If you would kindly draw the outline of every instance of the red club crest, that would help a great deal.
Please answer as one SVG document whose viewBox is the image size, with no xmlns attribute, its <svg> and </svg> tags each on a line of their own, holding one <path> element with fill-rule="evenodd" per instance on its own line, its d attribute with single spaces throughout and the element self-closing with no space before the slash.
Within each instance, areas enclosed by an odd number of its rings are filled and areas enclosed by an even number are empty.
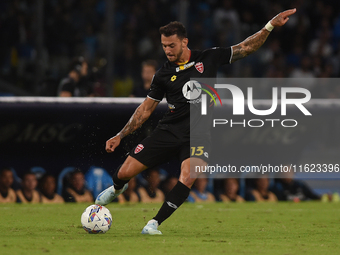
<svg viewBox="0 0 340 255">
<path fill-rule="evenodd" d="M 138 144 L 136 148 L 135 149 L 134 153 L 136 154 L 140 152 L 140 151 L 144 149 L 144 146 L 142 144 Z"/>
<path fill-rule="evenodd" d="M 199 62 L 195 64 L 195 68 L 196 68 L 198 72 L 203 73 L 204 69 L 203 63 L 201 62 Z"/>
</svg>

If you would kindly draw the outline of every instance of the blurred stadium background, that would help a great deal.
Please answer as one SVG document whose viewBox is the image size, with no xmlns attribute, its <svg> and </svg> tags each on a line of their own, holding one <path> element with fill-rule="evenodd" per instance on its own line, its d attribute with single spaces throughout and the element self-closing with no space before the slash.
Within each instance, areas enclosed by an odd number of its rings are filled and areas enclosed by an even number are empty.
<svg viewBox="0 0 340 255">
<path fill-rule="evenodd" d="M 96 96 L 129 96 L 134 85 L 140 81 L 140 65 L 143 60 L 156 59 L 160 65 L 166 60 L 160 44 L 158 28 L 172 20 L 179 20 L 187 26 L 191 49 L 203 49 L 216 46 L 226 46 L 234 45 L 262 28 L 266 22 L 281 11 L 290 8 L 297 8 L 297 12 L 284 27 L 276 29 L 272 32 L 267 42 L 259 51 L 240 62 L 220 70 L 220 76 L 227 77 L 338 77 L 340 69 L 339 57 L 340 27 L 340 2 L 335 0 L 319 1 L 315 0 L 267 1 L 242 0 L 174 1 L 166 0 L 158 1 L 152 0 L 148 1 L 60 0 L 47 1 L 39 0 L 3 0 L 0 4 L 0 34 L 2 38 L 0 48 L 0 70 L 1 74 L 0 91 L 3 95 L 57 96 L 55 87 L 68 72 L 67 67 L 74 56 L 84 56 L 96 74 L 92 81 L 96 84 Z M 314 93 L 313 98 L 339 98 L 340 87 Z M 44 87 L 44 83 L 48 83 L 48 88 Z"/>
<path fill-rule="evenodd" d="M 340 2 L 336 0 L 320 1 L 315 0 L 269 1 L 241 0 L 174 1 L 166 0 L 113 1 L 107 0 L 1 0 L 0 5 L 0 133 L 0 165 L 12 167 L 19 176 L 33 167 L 40 166 L 56 176 L 67 166 L 79 167 L 85 172 L 92 166 L 103 167 L 110 172 L 121 164 L 127 152 L 144 136 L 150 132 L 166 109 L 166 105 L 161 105 L 154 115 L 138 132 L 127 139 L 115 155 L 109 155 L 104 152 L 105 141 L 120 130 L 142 99 L 128 98 L 134 88 L 141 85 L 141 63 L 148 59 L 156 60 L 159 67 L 166 60 L 160 44 L 159 27 L 173 20 L 179 20 L 187 26 L 190 49 L 203 49 L 216 46 L 227 47 L 236 44 L 259 30 L 276 14 L 288 8 L 297 8 L 297 12 L 284 27 L 274 29 L 266 43 L 254 54 L 238 62 L 220 69 L 218 77 L 309 78 L 338 78 L 340 71 Z M 284 139 L 278 139 L 270 144 L 276 148 L 276 153 L 284 155 L 288 151 L 293 154 L 295 163 L 339 163 L 340 125 L 339 112 L 340 84 L 320 86 L 314 82 L 308 89 L 312 92 L 312 99 L 325 99 L 314 104 L 315 114 L 313 121 L 305 123 L 305 129 L 294 143 L 286 144 Z M 73 58 L 83 56 L 89 64 L 89 73 L 85 80 L 93 90 L 96 98 L 75 98 L 68 100 L 56 98 L 59 84 L 69 71 L 68 67 Z M 262 132 L 261 140 L 249 139 L 245 142 L 232 141 L 228 153 L 244 151 L 232 156 L 241 160 L 245 158 L 246 152 L 262 151 L 261 157 L 266 157 L 265 152 L 274 147 L 268 147 L 268 140 L 272 141 L 269 132 Z M 333 179 L 321 181 L 309 180 L 310 185 L 320 193 L 339 191 L 340 183 Z M 177 162 L 165 165 L 165 170 L 175 171 Z M 285 136 L 281 129 L 273 129 L 279 138 Z M 249 131 L 245 129 L 237 137 L 243 137 Z M 267 93 L 259 93 L 259 98 L 266 99 Z"/>
</svg>

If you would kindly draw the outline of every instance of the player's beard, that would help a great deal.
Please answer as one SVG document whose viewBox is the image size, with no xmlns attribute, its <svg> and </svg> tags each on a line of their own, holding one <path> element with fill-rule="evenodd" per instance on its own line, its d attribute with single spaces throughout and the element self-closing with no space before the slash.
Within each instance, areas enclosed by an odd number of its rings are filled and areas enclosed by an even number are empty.
<svg viewBox="0 0 340 255">
<path fill-rule="evenodd" d="M 180 59 L 183 53 L 183 49 L 181 48 L 180 47 L 180 51 L 177 55 L 175 60 L 171 62 L 177 63 L 178 62 L 179 62 Z"/>
</svg>

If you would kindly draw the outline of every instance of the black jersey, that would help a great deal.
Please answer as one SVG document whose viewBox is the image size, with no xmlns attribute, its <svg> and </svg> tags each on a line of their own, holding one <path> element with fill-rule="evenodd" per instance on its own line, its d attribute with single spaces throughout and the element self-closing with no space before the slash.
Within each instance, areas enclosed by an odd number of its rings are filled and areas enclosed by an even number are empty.
<svg viewBox="0 0 340 255">
<path fill-rule="evenodd" d="M 216 77 L 218 68 L 222 65 L 230 63 L 232 52 L 231 47 L 227 48 L 213 48 L 201 51 L 192 50 L 189 60 L 186 64 L 182 65 L 167 61 L 160 70 L 157 71 L 153 79 L 148 97 L 157 101 L 161 101 L 165 94 L 169 109 L 167 112 L 159 123 L 158 128 L 169 130 L 175 134 L 181 136 L 190 134 L 190 110 L 193 104 L 194 93 L 198 92 L 188 85 L 191 78 L 212 78 Z"/>
</svg>

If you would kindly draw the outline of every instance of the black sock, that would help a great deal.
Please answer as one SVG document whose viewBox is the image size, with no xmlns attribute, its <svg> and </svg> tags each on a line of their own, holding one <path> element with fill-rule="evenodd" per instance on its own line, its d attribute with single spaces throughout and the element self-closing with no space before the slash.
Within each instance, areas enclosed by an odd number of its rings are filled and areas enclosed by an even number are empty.
<svg viewBox="0 0 340 255">
<path fill-rule="evenodd" d="M 186 200 L 189 195 L 190 191 L 190 188 L 189 188 L 179 181 L 177 183 L 172 190 L 168 193 L 162 206 L 155 217 L 153 219 L 157 220 L 159 225 L 165 220 Z"/>
<path fill-rule="evenodd" d="M 112 179 L 113 181 L 115 190 L 119 190 L 123 188 L 125 184 L 129 182 L 129 180 L 122 180 L 118 178 L 118 174 L 120 167 L 113 175 Z"/>
</svg>

